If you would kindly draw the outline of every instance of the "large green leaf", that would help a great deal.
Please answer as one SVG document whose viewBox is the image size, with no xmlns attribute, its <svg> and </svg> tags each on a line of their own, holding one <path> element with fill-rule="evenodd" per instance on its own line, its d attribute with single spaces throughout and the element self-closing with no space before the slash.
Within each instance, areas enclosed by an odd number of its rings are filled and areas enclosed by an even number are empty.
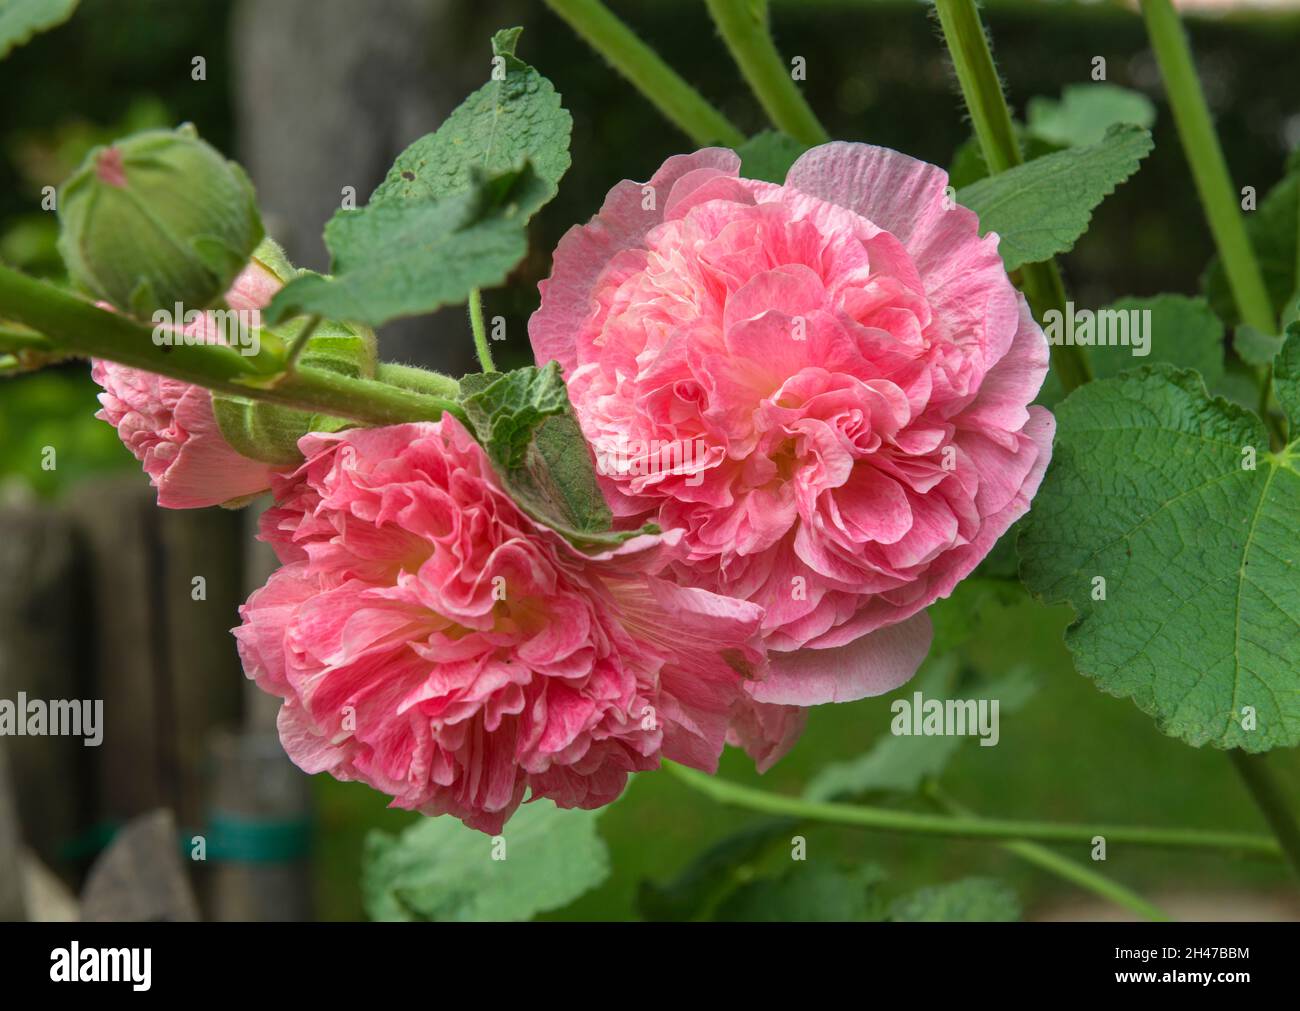
<svg viewBox="0 0 1300 1011">
<path fill-rule="evenodd" d="M 1289 156 L 1283 178 L 1259 203 L 1257 209 L 1244 215 L 1246 231 L 1257 258 L 1276 316 L 1295 316 L 1295 297 L 1300 294 L 1300 149 Z M 1230 327 L 1241 320 L 1220 260 L 1217 255 L 1209 264 L 1202 280 L 1202 286 L 1214 309 Z"/>
<path fill-rule="evenodd" d="M 890 919 L 897 922 L 1005 922 L 1018 921 L 1021 916 L 1019 901 L 1011 889 L 999 882 L 987 878 L 971 877 L 951 883 L 923 888 L 892 903 L 890 909 Z"/>
<path fill-rule="evenodd" d="M 1166 363 L 1181 368 L 1192 368 L 1199 372 L 1210 389 L 1217 391 L 1224 376 L 1224 326 L 1205 299 L 1172 294 L 1162 294 L 1149 298 L 1124 298 L 1104 307 L 1095 314 L 1099 322 L 1105 313 L 1122 312 L 1150 312 L 1149 316 L 1138 317 L 1137 325 L 1143 327 L 1149 338 L 1146 355 L 1135 354 L 1135 344 L 1084 347 L 1097 378 L 1106 378 L 1127 370 L 1157 363 Z M 1036 401 L 1050 407 L 1065 395 L 1056 373 L 1050 371 Z"/>
<path fill-rule="evenodd" d="M 547 800 L 524 804 L 503 829 L 504 855 L 495 840 L 450 817 L 426 818 L 397 836 L 373 831 L 367 839 L 361 883 L 367 911 L 374 920 L 501 921 L 528 920 L 537 913 L 563 907 L 603 882 L 609 873 L 608 853 L 595 825 L 599 812 L 559 809 Z"/>
<path fill-rule="evenodd" d="M 1255 752 L 1300 743 L 1300 484 L 1296 443 L 1272 455 L 1264 426 L 1250 411 L 1209 395 L 1197 374 L 1156 365 L 1087 384 L 1058 405 L 1055 455 L 1020 541 L 1023 579 L 1047 601 L 1069 601 L 1077 615 L 1065 638 L 1079 670 L 1111 694 L 1131 698 L 1167 734 L 1197 746 L 1207 743 Z M 1276 363 L 1276 392 L 1294 427 L 1300 417 L 1300 327 L 1294 327 Z"/>
<path fill-rule="evenodd" d="M 1182 368 L 1191 368 L 1200 373 L 1208 387 L 1216 384 L 1224 372 L 1224 326 L 1204 299 L 1172 294 L 1163 294 L 1148 298 L 1123 298 L 1104 308 L 1099 312 L 1150 313 L 1150 317 L 1139 317 L 1140 325 L 1147 329 L 1150 342 L 1145 356 L 1134 355 L 1135 347 L 1119 345 L 1091 347 L 1087 350 L 1096 378 L 1106 378 L 1137 367 L 1165 363 Z"/>
<path fill-rule="evenodd" d="M 1028 132 L 1046 142 L 1063 147 L 1093 144 L 1102 140 L 1110 127 L 1119 124 L 1134 124 L 1148 129 L 1155 123 L 1156 113 L 1154 104 L 1143 94 L 1106 82 L 1066 85 L 1059 100 L 1039 96 L 1030 99 L 1027 108 Z"/>
<path fill-rule="evenodd" d="M 470 187 L 473 172 L 499 174 L 529 160 L 543 185 L 534 192 L 534 203 L 522 208 L 529 215 L 556 194 L 559 180 L 570 166 L 569 143 L 573 121 L 549 80 L 514 55 L 521 28 L 499 31 L 492 40 L 494 59 L 493 79 L 469 96 L 436 131 L 414 142 L 399 155 L 384 181 L 371 196 L 371 203 L 422 201 L 446 196 Z"/>
<path fill-rule="evenodd" d="M 981 233 L 997 232 L 1001 238 L 999 249 L 1008 271 L 1027 263 L 1041 262 L 1070 249 L 1088 226 L 1093 209 L 1123 181 L 1133 174 L 1153 145 L 1148 130 L 1128 124 L 1111 127 L 1100 142 L 1053 153 L 968 185 L 958 192 L 958 202 L 979 214 Z"/>
<path fill-rule="evenodd" d="M 525 219 L 544 184 L 528 164 L 496 175 L 476 177 L 469 189 L 446 196 L 407 203 L 385 202 L 335 214 L 324 234 L 333 257 L 334 278 L 311 275 L 294 280 L 278 292 L 264 314 L 271 324 L 297 314 L 313 314 L 375 326 L 394 318 L 430 312 L 442 306 L 463 302 L 471 288 L 501 284 L 527 250 Z"/>
<path fill-rule="evenodd" d="M 4 58 L 13 49 L 24 44 L 35 35 L 60 25 L 70 17 L 76 8 L 78 0 L 0 0 L 0 59 Z"/>
</svg>

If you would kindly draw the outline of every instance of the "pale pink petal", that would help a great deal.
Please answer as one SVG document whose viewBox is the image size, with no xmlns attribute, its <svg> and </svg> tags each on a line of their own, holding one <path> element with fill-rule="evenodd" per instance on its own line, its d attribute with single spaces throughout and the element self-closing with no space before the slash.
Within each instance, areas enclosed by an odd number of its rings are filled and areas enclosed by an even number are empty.
<svg viewBox="0 0 1300 1011">
<path fill-rule="evenodd" d="M 892 691 L 911 678 L 927 655 L 931 640 L 931 627 L 928 615 L 921 613 L 908 619 L 877 630 L 846 645 L 831 649 L 807 648 L 790 653 L 775 653 L 770 656 L 770 674 L 764 681 L 748 684 L 749 693 L 756 701 L 783 705 L 806 706 L 851 701 Z"/>
<path fill-rule="evenodd" d="M 735 175 L 740 160 L 733 151 L 723 148 L 710 148 L 669 158 L 646 184 L 625 180 L 611 190 L 597 215 L 587 225 L 571 227 L 555 250 L 551 277 L 539 285 L 544 305 L 529 319 L 529 336 L 539 362 L 558 360 L 567 372 L 577 361 L 573 339 L 590 315 L 592 291 L 605 265 L 620 251 L 636 246 L 648 231 L 663 220 L 664 206 L 675 182 L 694 170 L 710 169 Z"/>
</svg>

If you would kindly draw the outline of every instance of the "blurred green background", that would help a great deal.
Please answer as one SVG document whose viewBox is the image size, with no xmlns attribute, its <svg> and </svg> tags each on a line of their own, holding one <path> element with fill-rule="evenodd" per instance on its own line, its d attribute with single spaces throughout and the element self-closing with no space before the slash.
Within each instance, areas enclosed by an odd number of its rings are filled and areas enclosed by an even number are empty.
<svg viewBox="0 0 1300 1011">
<path fill-rule="evenodd" d="M 1028 603 L 977 612 L 963 658 L 972 670 L 992 678 L 1025 664 L 1040 687 L 1022 711 L 1005 716 L 998 748 L 963 747 L 945 774 L 946 790 L 979 813 L 1024 818 L 1265 830 L 1224 755 L 1165 739 L 1130 702 L 1104 696 L 1074 672 L 1061 641 L 1069 613 Z M 216 146 L 234 153 L 238 136 L 228 61 L 216 57 L 230 33 L 232 5 L 218 0 L 86 0 L 70 23 L 18 50 L 0 66 L 0 205 L 0 259 L 35 273 L 57 277 L 53 216 L 39 210 L 41 186 L 59 183 L 92 144 L 141 127 L 192 119 Z M 1027 99 L 1087 81 L 1094 56 L 1106 57 L 1110 82 L 1144 92 L 1156 102 L 1155 149 L 1138 174 L 1099 208 L 1090 231 L 1064 260 L 1066 283 L 1080 305 L 1164 291 L 1194 294 L 1212 248 L 1137 14 L 1116 4 L 993 2 L 985 12 L 1014 111 L 1022 113 Z M 503 1 L 480 4 L 428 44 L 478 79 L 490 28 L 526 24 L 520 53 L 557 85 L 574 117 L 573 164 L 556 199 L 536 219 L 531 253 L 506 289 L 485 293 L 487 315 L 505 315 L 511 340 L 498 365 L 531 361 L 523 334 L 554 244 L 567 227 L 590 216 L 619 178 L 646 179 L 665 157 L 691 146 L 541 4 Z M 806 94 L 833 137 L 887 145 L 945 166 L 970 131 L 927 7 L 915 2 L 774 1 L 774 32 L 783 56 L 807 58 Z M 1281 174 L 1287 150 L 1300 143 L 1300 87 L 1295 74 L 1300 18 L 1257 16 L 1192 22 L 1195 50 L 1235 182 L 1266 192 Z M 0 385 L 0 491 L 9 496 L 53 495 L 88 473 L 135 465 L 107 425 L 93 421 L 94 389 L 83 366 L 69 365 Z M 755 819 L 700 797 L 666 774 L 643 774 L 599 821 L 613 861 L 606 884 L 548 918 L 634 917 L 639 882 L 670 879 L 707 845 Z M 1052 915 L 1080 894 L 990 845 L 883 836 L 858 830 L 810 826 L 800 830 L 819 859 L 882 865 L 890 895 L 976 872 L 1013 885 L 1029 915 Z M 363 837 L 373 827 L 395 832 L 414 819 L 365 787 L 317 777 L 316 897 L 320 917 L 336 919 L 362 916 L 358 877 Z M 648 0 L 610 4 L 747 133 L 765 125 L 699 2 Z M 1206 918 L 1236 893 L 1288 895 L 1295 916 L 1294 889 L 1280 865 L 1221 856 L 1112 848 L 1104 871 L 1146 893 L 1199 902 Z M 728 752 L 721 776 L 795 793 L 827 762 L 859 755 L 888 727 L 890 699 L 818 708 L 797 748 L 761 781 L 741 754 Z M 789 862 L 779 845 L 733 872 L 744 878 Z M 1294 753 L 1274 754 L 1293 796 L 1300 795 L 1300 763 Z M 196 52 L 211 54 L 205 86 L 192 86 L 183 70 Z M 40 471 L 40 445 L 61 446 L 58 475 Z"/>
</svg>

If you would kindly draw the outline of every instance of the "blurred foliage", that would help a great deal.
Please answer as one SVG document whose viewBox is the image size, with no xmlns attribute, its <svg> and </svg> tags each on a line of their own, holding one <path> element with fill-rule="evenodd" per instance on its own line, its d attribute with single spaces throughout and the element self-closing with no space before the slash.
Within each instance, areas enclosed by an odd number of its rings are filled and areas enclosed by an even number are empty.
<svg viewBox="0 0 1300 1011">
<path fill-rule="evenodd" d="M 0 487 L 6 495 L 17 496 L 34 493 L 51 498 L 85 477 L 135 463 L 111 426 L 93 418 L 99 387 L 91 381 L 86 366 L 68 366 L 0 380 Z M 48 470 L 46 446 L 54 449 L 53 468 Z"/>
</svg>

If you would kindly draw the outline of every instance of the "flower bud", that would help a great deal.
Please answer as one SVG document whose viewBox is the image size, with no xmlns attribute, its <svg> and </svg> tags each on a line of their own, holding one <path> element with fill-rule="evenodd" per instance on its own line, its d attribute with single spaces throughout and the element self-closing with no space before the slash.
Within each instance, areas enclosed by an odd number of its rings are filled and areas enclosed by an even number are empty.
<svg viewBox="0 0 1300 1011">
<path fill-rule="evenodd" d="M 73 282 L 93 296 L 139 318 L 148 318 L 155 309 L 182 304 L 186 310 L 206 308 L 219 301 L 264 235 L 252 186 L 242 169 L 200 139 L 191 124 L 172 130 L 145 131 L 93 151 L 65 184 L 58 203 L 61 230 L 59 248 Z"/>
</svg>

